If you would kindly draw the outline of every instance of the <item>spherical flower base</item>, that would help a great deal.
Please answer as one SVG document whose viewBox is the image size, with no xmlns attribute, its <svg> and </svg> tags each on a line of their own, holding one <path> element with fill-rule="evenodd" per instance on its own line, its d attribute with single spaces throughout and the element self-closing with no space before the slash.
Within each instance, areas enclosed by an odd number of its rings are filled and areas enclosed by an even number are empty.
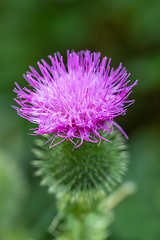
<svg viewBox="0 0 160 240">
<path fill-rule="evenodd" d="M 85 142 L 81 147 L 73 150 L 73 145 L 70 141 L 66 141 L 50 149 L 44 145 L 45 140 L 38 140 L 37 143 L 40 149 L 34 149 L 34 152 L 40 160 L 36 160 L 32 163 L 37 167 L 36 175 L 40 175 L 42 178 L 42 185 L 47 185 L 49 188 L 49 192 L 53 193 L 59 198 L 67 199 L 71 201 L 88 201 L 93 199 L 97 199 L 105 195 L 111 191 L 116 184 L 116 183 L 121 181 L 121 176 L 125 173 L 128 156 L 126 149 L 126 145 L 124 143 L 124 139 L 121 134 L 116 131 L 112 134 L 108 135 L 108 139 L 113 142 L 108 143 L 104 141 L 99 145 L 92 143 Z"/>
</svg>

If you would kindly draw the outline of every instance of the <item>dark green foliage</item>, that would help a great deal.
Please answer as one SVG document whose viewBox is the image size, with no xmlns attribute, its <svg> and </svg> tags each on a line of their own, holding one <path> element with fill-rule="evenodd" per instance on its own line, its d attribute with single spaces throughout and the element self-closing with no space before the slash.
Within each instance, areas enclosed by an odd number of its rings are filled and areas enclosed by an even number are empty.
<svg viewBox="0 0 160 240">
<path fill-rule="evenodd" d="M 115 214 L 115 220 L 112 226 L 112 232 L 113 238 L 108 239 L 123 240 L 160 240 L 160 228 L 159 230 L 160 222 L 160 147 L 160 140 L 159 138 L 160 134 L 160 130 L 159 126 L 148 127 L 147 132 L 145 127 L 135 132 L 130 142 L 131 150 L 131 155 L 133 160 L 125 176 L 125 180 L 134 180 L 138 187 L 138 192 L 131 197 L 127 199 L 122 203 L 114 210 Z M 138 135 L 140 130 L 141 136 Z"/>
<path fill-rule="evenodd" d="M 15 111 L 9 107 L 14 103 L 13 98 L 16 96 L 12 92 L 15 80 L 23 87 L 27 85 L 21 74 L 28 70 L 29 65 L 36 67 L 36 62 L 42 58 L 47 60 L 47 55 L 59 51 L 65 56 L 67 48 L 76 50 L 87 49 L 94 51 L 101 51 L 102 57 L 107 56 L 112 58 L 112 66 L 116 68 L 120 61 L 131 74 L 131 80 L 140 79 L 131 96 L 137 101 L 129 108 L 126 116 L 119 117 L 117 121 L 123 128 L 129 136 L 128 144 L 131 151 L 131 162 L 127 176 L 127 180 L 132 180 L 136 182 L 139 190 L 137 194 L 122 203 L 115 211 L 115 220 L 112 225 L 110 240 L 160 240 L 160 234 L 159 226 L 160 212 L 160 155 L 159 151 L 160 141 L 160 120 L 159 107 L 160 85 L 160 35 L 159 18 L 160 1 L 116 0 L 109 1 L 103 0 L 84 0 L 80 1 L 76 0 L 17 0 L 13 1 L 7 0 L 0 0 L 0 24 L 1 28 L 0 47 L 0 74 L 1 78 L 0 97 L 0 146 L 4 153 L 9 155 L 9 161 L 4 165 L 6 169 L 15 162 L 19 167 L 12 170 L 7 178 L 11 179 L 14 175 L 14 180 L 10 187 L 0 189 L 0 200 L 7 204 L 10 199 L 12 204 L 17 203 L 20 207 L 16 215 L 9 207 L 3 207 L 3 213 L 0 217 L 0 228 L 8 235 L 3 237 L 0 230 L 0 240 L 55 240 L 46 232 L 47 227 L 55 215 L 55 205 L 53 196 L 46 193 L 46 188 L 39 187 L 39 179 L 33 176 L 33 167 L 29 165 L 34 156 L 30 152 L 35 137 L 27 135 L 28 129 L 36 126 L 16 115 Z M 19 183 L 15 189 L 12 184 L 16 185 L 18 181 L 23 182 L 19 175 L 19 170 L 27 184 L 22 183 L 23 191 L 19 190 Z M 3 225 L 6 219 L 6 226 L 10 225 L 12 219 L 16 227 L 13 231 Z M 7 180 L 1 180 L 1 186 L 6 186 Z M 1 166 L 3 173 L 7 171 Z M 13 194 L 14 189 L 18 195 Z"/>
<path fill-rule="evenodd" d="M 103 141 L 99 144 L 91 143 L 84 141 L 84 143 L 78 148 L 73 149 L 73 143 L 69 141 L 65 141 L 54 147 L 49 150 L 49 146 L 44 144 L 47 139 L 40 140 L 35 143 L 41 148 L 33 150 L 39 160 L 32 162 L 39 169 L 36 171 L 36 175 L 42 175 L 42 184 L 48 186 L 50 192 L 55 193 L 58 198 L 65 197 L 73 201 L 77 199 L 79 201 L 87 199 L 96 199 L 104 195 L 112 190 L 116 183 L 121 181 L 121 177 L 126 170 L 126 164 L 128 159 L 128 155 L 126 151 L 126 145 L 124 144 L 124 140 L 120 133 L 114 131 L 112 135 L 107 135 L 107 138 L 112 141 L 112 143 Z"/>
</svg>

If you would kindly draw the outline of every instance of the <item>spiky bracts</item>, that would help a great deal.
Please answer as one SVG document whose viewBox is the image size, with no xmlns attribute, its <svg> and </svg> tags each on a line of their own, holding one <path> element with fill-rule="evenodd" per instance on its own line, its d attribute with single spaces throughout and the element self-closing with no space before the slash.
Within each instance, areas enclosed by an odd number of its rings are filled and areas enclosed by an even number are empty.
<svg viewBox="0 0 160 240">
<path fill-rule="evenodd" d="M 70 141 L 66 141 L 61 144 L 54 147 L 50 149 L 44 145 L 44 140 L 37 141 L 37 145 L 41 146 L 39 149 L 35 149 L 34 151 L 38 159 L 41 159 L 33 162 L 37 168 L 36 175 L 42 176 L 42 184 L 49 186 L 49 191 L 55 194 L 59 198 L 67 199 L 73 201 L 81 201 L 96 199 L 100 197 L 105 196 L 107 192 L 111 191 L 116 184 L 116 183 L 121 181 L 121 176 L 125 173 L 126 169 L 126 164 L 128 159 L 128 155 L 126 150 L 126 146 L 124 143 L 124 139 L 121 134 L 116 131 L 112 134 L 108 135 L 108 139 L 113 143 L 106 143 L 104 140 L 99 146 L 92 143 L 84 142 L 83 146 L 72 151 L 73 145 Z"/>
<path fill-rule="evenodd" d="M 34 134 L 40 134 L 40 135 L 52 133 L 50 147 L 55 145 L 54 139 L 61 137 L 60 143 L 65 140 L 74 141 L 75 148 L 81 146 L 84 141 L 99 143 L 103 139 L 108 141 L 108 137 L 100 135 L 99 130 L 105 131 L 107 136 L 108 133 L 112 133 L 113 125 L 119 128 L 122 133 L 127 137 L 127 136 L 114 120 L 118 115 L 125 114 L 128 106 L 132 104 L 135 100 L 127 100 L 132 88 L 136 85 L 137 81 L 130 85 L 128 85 L 130 81 L 128 79 L 130 75 L 127 72 L 125 68 L 123 68 L 121 63 L 116 70 L 110 68 L 110 58 L 107 64 L 107 59 L 105 56 L 100 63 L 100 53 L 91 53 L 89 50 L 77 52 L 72 51 L 67 53 L 67 66 L 64 65 L 62 56 L 58 53 L 53 55 L 55 57 L 49 56 L 51 66 L 42 59 L 42 63 L 38 62 L 38 64 L 41 74 L 38 73 L 34 68 L 30 67 L 31 72 L 27 72 L 24 76 L 26 80 L 32 88 L 31 90 L 25 87 L 22 90 L 17 83 L 14 92 L 18 94 L 15 100 L 21 107 L 13 106 L 20 116 L 38 125 L 38 127 L 34 129 Z"/>
</svg>

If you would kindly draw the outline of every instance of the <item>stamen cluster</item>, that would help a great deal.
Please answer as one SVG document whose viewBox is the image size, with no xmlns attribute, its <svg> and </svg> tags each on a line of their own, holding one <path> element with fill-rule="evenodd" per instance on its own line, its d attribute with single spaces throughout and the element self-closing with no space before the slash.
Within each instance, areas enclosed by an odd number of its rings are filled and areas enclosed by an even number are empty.
<svg viewBox="0 0 160 240">
<path fill-rule="evenodd" d="M 16 82 L 16 87 L 14 91 L 17 95 L 16 101 L 21 107 L 13 106 L 20 116 L 38 125 L 38 127 L 34 129 L 34 134 L 39 135 L 48 134 L 52 134 L 50 147 L 55 146 L 54 141 L 58 136 L 62 139 L 59 143 L 65 140 L 72 141 L 77 148 L 85 141 L 98 143 L 103 139 L 107 141 L 107 138 L 102 137 L 99 132 L 99 130 L 103 130 L 107 134 L 113 132 L 113 125 L 119 128 L 122 133 L 127 137 L 127 136 L 120 126 L 114 121 L 114 118 L 125 113 L 128 106 L 132 104 L 135 100 L 127 100 L 133 86 L 137 85 L 137 81 L 130 85 L 128 85 L 130 81 L 128 79 L 130 76 L 120 62 L 118 69 L 110 69 L 111 58 L 107 61 L 107 57 L 104 57 L 100 63 L 100 53 L 92 53 L 86 49 L 86 51 L 74 52 L 67 52 L 67 66 L 64 65 L 63 58 L 60 53 L 54 54 L 54 57 L 50 56 L 51 66 L 45 61 L 43 60 L 37 64 L 42 74 L 39 74 L 34 68 L 30 67 L 31 72 L 27 72 L 24 76 L 31 87 L 31 89 L 24 87 L 22 90 Z M 81 141 L 74 142 L 75 138 Z"/>
</svg>

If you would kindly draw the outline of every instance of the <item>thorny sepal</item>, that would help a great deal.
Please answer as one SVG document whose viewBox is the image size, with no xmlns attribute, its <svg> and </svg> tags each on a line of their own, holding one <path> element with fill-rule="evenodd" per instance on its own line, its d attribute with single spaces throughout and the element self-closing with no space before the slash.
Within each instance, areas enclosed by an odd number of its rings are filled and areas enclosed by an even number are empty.
<svg viewBox="0 0 160 240">
<path fill-rule="evenodd" d="M 122 134 L 114 130 L 112 134 L 108 135 L 108 138 L 111 142 L 102 141 L 101 144 L 90 143 L 85 141 L 81 147 L 73 149 L 73 143 L 69 141 L 65 141 L 53 148 L 48 148 L 47 143 L 45 146 L 46 138 L 49 139 L 50 135 L 45 135 L 45 138 L 35 141 L 38 148 L 33 150 L 38 160 L 33 161 L 33 165 L 37 168 L 35 175 L 43 177 L 41 184 L 48 186 L 50 193 L 54 193 L 58 199 L 64 198 L 63 199 L 65 203 L 69 202 L 88 203 L 87 205 L 91 205 L 95 201 L 104 197 L 114 188 L 117 183 L 121 182 L 122 178 L 127 169 L 128 155 L 127 148 Z"/>
</svg>

